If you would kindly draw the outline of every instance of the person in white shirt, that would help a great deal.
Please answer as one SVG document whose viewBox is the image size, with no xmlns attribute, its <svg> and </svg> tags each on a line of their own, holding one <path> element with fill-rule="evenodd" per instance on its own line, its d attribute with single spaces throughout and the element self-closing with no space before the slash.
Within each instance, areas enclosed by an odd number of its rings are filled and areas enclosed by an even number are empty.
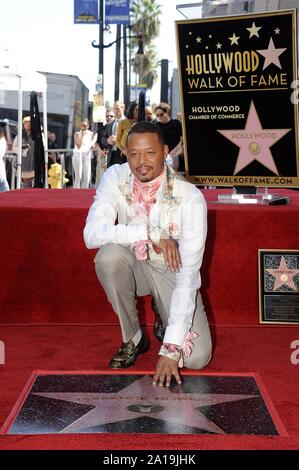
<svg viewBox="0 0 299 470">
<path fill-rule="evenodd" d="M 97 140 L 97 134 L 93 134 L 89 129 L 89 124 L 88 120 L 83 120 L 80 125 L 80 131 L 74 134 L 74 140 L 75 148 L 73 154 L 72 162 L 74 173 L 74 177 L 73 188 L 89 188 L 91 177 L 91 165 L 92 149 L 95 144 Z"/>
<path fill-rule="evenodd" d="M 5 135 L 5 123 L 0 123 L 0 192 L 10 191 L 9 190 L 9 186 L 7 181 L 5 165 L 4 158 L 7 148 L 7 145 Z"/>
<path fill-rule="evenodd" d="M 179 367 L 201 369 L 210 361 L 212 347 L 209 327 L 199 291 L 201 283 L 200 271 L 207 231 L 207 209 L 203 195 L 193 184 L 179 178 L 165 162 L 168 152 L 160 128 L 155 124 L 143 121 L 132 126 L 127 139 L 127 153 L 128 163 L 113 166 L 104 173 L 87 217 L 84 233 L 85 243 L 88 249 L 100 248 L 95 258 L 96 274 L 119 320 L 122 334 L 123 343 L 110 362 L 110 367 L 116 369 L 125 368 L 135 363 L 136 357 L 148 349 L 148 340 L 140 327 L 135 296 L 152 295 L 165 330 L 153 381 L 154 385 L 169 386 L 172 376 L 180 383 Z"/>
</svg>

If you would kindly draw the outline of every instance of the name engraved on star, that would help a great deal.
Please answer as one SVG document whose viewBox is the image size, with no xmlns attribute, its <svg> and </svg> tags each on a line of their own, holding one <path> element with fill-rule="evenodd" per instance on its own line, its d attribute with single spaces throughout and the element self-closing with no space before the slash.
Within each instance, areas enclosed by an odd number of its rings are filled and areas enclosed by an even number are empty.
<svg viewBox="0 0 299 470">
<path fill-rule="evenodd" d="M 4 342 L 0 340 L 0 365 L 4 365 L 5 363 L 5 346 Z"/>
</svg>

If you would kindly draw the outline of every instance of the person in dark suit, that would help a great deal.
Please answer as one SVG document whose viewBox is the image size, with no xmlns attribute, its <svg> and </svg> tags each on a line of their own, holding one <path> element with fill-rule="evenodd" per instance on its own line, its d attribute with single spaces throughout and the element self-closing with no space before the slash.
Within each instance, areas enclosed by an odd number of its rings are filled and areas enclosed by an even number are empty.
<svg viewBox="0 0 299 470">
<path fill-rule="evenodd" d="M 92 181 L 95 185 L 96 188 L 100 181 L 100 179 L 107 167 L 107 159 L 108 147 L 109 145 L 107 141 L 106 130 L 107 125 L 113 122 L 114 118 L 114 113 L 112 109 L 107 109 L 105 118 L 106 122 L 104 123 L 100 122 L 97 126 L 97 141 L 95 145 L 94 152 L 94 157 L 92 161 L 94 162 L 94 167 L 92 167 L 92 172 L 93 176 Z M 103 140 L 105 137 L 105 145 L 103 145 Z"/>
<path fill-rule="evenodd" d="M 108 148 L 107 159 L 107 168 L 117 163 L 121 164 L 126 161 L 124 157 L 121 154 L 120 150 L 116 147 L 116 143 L 117 129 L 118 125 L 121 120 L 125 119 L 124 111 L 125 107 L 123 102 L 117 101 L 113 104 L 114 119 L 110 124 L 108 122 L 102 135 L 101 144 L 102 148 Z"/>
</svg>

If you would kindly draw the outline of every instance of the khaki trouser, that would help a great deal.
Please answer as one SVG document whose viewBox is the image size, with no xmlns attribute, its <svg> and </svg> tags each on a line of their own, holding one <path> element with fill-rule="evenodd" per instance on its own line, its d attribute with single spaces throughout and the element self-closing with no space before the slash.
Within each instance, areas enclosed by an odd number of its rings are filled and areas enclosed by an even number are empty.
<svg viewBox="0 0 299 470">
<path fill-rule="evenodd" d="M 142 296 L 151 294 L 154 298 L 163 324 L 167 325 L 169 316 L 171 296 L 175 285 L 175 273 L 171 272 L 164 264 L 139 262 L 129 248 L 121 245 L 113 244 L 106 244 L 99 250 L 95 258 L 95 266 L 98 279 L 105 291 L 108 299 L 119 318 L 123 341 L 128 342 L 137 332 L 140 327 L 138 313 L 136 305 L 136 296 Z M 184 359 L 184 365 L 188 368 L 201 369 L 210 361 L 212 349 L 210 331 L 199 291 L 198 293 L 191 331 L 196 332 L 199 336 L 192 340 L 194 347 L 191 356 Z"/>
<path fill-rule="evenodd" d="M 103 155 L 99 150 L 97 156 L 96 175 L 95 188 L 97 188 L 100 182 L 100 180 L 104 173 L 107 167 L 106 159 L 106 155 Z"/>
</svg>

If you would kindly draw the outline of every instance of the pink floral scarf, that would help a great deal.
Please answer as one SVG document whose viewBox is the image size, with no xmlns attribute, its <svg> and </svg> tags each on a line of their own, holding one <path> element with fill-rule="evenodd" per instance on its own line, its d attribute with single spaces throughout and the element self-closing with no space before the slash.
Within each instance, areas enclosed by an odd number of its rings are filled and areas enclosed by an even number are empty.
<svg viewBox="0 0 299 470">
<path fill-rule="evenodd" d="M 149 182 L 141 182 L 135 176 L 133 181 L 132 200 L 132 205 L 134 209 L 136 214 L 140 217 L 147 223 L 152 206 L 156 203 L 156 194 L 160 186 L 165 175 L 165 167 L 163 171 L 159 176 L 153 180 Z M 153 244 L 148 240 L 141 240 L 132 244 L 130 248 L 134 250 L 137 260 L 142 261 L 146 260 L 148 256 L 148 246 Z"/>
</svg>

